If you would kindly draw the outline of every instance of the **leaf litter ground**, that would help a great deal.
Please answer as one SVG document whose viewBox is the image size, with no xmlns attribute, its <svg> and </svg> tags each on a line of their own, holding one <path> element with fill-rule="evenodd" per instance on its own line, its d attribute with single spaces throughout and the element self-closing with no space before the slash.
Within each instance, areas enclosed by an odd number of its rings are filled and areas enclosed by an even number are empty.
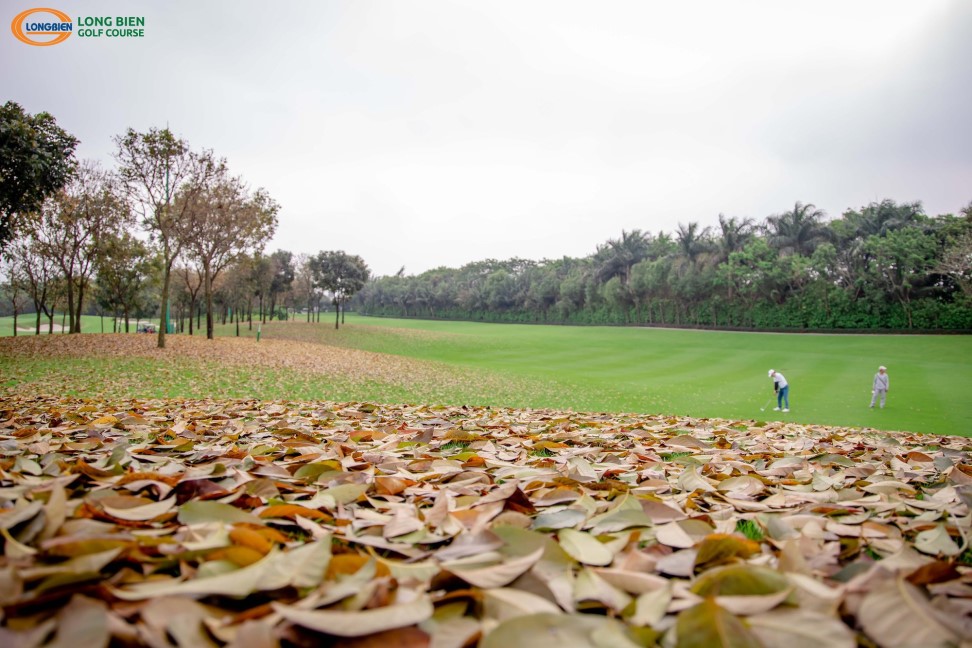
<svg viewBox="0 0 972 648">
<path fill-rule="evenodd" d="M 474 407 L 389 406 L 358 402 L 77 398 L 8 393 L 0 404 L 0 608 L 0 645 L 297 646 L 540 646 L 559 642 L 566 646 L 950 646 L 972 641 L 972 571 L 969 546 L 972 477 L 968 440 L 775 423 Z"/>
<path fill-rule="evenodd" d="M 366 399 L 384 402 L 437 402 L 521 405 L 529 400 L 524 394 L 547 396 L 562 393 L 563 386 L 511 378 L 491 371 L 453 367 L 446 364 L 302 340 L 272 339 L 256 343 L 252 339 L 228 337 L 207 340 L 199 336 L 168 336 L 166 349 L 157 349 L 155 335 L 90 334 L 0 338 L 0 388 L 9 394 L 59 393 L 79 396 L 208 398 L 223 397 Z"/>
</svg>

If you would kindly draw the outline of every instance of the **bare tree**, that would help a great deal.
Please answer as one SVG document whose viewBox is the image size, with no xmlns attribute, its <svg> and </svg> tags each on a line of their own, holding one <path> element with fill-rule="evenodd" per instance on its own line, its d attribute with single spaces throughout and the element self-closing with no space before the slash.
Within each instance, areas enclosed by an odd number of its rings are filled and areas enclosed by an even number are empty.
<svg viewBox="0 0 972 648">
<path fill-rule="evenodd" d="M 223 300 L 232 309 L 236 327 L 236 337 L 240 336 L 240 323 L 244 313 L 252 303 L 253 292 L 253 276 L 251 264 L 252 260 L 250 256 L 241 256 L 228 266 L 223 274 L 219 291 L 222 293 Z"/>
<path fill-rule="evenodd" d="M 164 348 L 167 322 L 166 306 L 168 302 L 172 267 L 193 227 L 190 209 L 195 197 L 226 164 L 221 160 L 216 160 L 211 151 L 193 152 L 185 140 L 176 138 L 167 128 L 139 133 L 130 128 L 125 135 L 114 138 L 117 148 L 115 156 L 119 163 L 119 173 L 130 200 L 142 215 L 142 224 L 150 233 L 152 239 L 159 247 L 163 269 L 160 324 L 158 334 L 158 348 Z M 176 205 L 173 197 L 180 193 L 184 198 Z"/>
<path fill-rule="evenodd" d="M 10 248 L 12 262 L 17 265 L 25 288 L 33 303 L 36 315 L 35 334 L 39 336 L 40 332 L 42 314 L 47 316 L 51 323 L 54 315 L 53 307 L 63 286 L 58 273 L 58 265 L 52 257 L 42 251 L 38 239 L 38 231 L 29 236 L 16 240 Z"/>
<path fill-rule="evenodd" d="M 130 232 L 126 231 L 106 237 L 102 242 L 97 270 L 99 298 L 103 306 L 114 311 L 116 331 L 119 310 L 124 319 L 125 333 L 129 332 L 130 317 L 132 313 L 138 311 L 145 301 L 146 285 L 157 272 L 157 260 L 151 253 L 147 245 L 134 237 Z"/>
<path fill-rule="evenodd" d="M 175 273 L 182 281 L 189 304 L 189 334 L 193 336 L 194 328 L 194 324 L 198 307 L 198 300 L 199 292 L 202 288 L 204 283 L 202 270 L 198 267 L 198 261 L 193 260 L 196 267 L 190 267 L 189 262 L 183 263 L 175 268 Z"/>
<path fill-rule="evenodd" d="M 69 333 L 80 333 L 85 291 L 95 271 L 99 242 L 115 232 L 130 219 L 126 204 L 116 195 L 111 177 L 92 162 L 84 162 L 63 190 L 45 204 L 41 212 L 42 226 L 39 241 L 41 251 L 57 263 L 65 282 L 69 321 Z"/>
<path fill-rule="evenodd" d="M 295 269 L 293 263 L 293 254 L 285 250 L 279 249 L 271 254 L 270 258 L 273 270 L 273 277 L 270 289 L 270 308 L 271 320 L 277 316 L 277 301 L 279 297 L 289 291 L 294 279 L 295 273 Z"/>
<path fill-rule="evenodd" d="M 294 265 L 296 269 L 294 281 L 291 285 L 291 291 L 293 295 L 294 303 L 306 305 L 307 313 L 307 321 L 310 322 L 312 316 L 315 288 L 313 270 L 311 266 L 312 257 L 305 253 L 298 253 L 294 259 Z"/>
<path fill-rule="evenodd" d="M 177 202 L 189 201 L 188 210 L 193 222 L 192 237 L 187 243 L 188 253 L 201 265 L 203 277 L 203 287 L 207 308 L 207 338 L 212 340 L 214 333 L 213 306 L 213 284 L 222 270 L 238 256 L 261 250 L 276 228 L 278 206 L 263 189 L 251 193 L 240 177 L 229 177 L 223 172 L 216 175 L 204 189 L 192 196 L 179 196 Z"/>
</svg>

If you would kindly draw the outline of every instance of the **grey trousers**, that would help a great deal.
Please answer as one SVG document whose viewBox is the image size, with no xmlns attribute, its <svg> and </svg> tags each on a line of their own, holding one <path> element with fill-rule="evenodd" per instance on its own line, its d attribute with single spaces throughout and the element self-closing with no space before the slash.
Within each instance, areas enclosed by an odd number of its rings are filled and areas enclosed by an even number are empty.
<svg viewBox="0 0 972 648">
<path fill-rule="evenodd" d="M 880 397 L 880 408 L 884 408 L 887 394 L 887 390 L 879 389 L 872 392 L 872 398 L 870 403 L 870 407 L 873 408 L 876 400 Z"/>
</svg>

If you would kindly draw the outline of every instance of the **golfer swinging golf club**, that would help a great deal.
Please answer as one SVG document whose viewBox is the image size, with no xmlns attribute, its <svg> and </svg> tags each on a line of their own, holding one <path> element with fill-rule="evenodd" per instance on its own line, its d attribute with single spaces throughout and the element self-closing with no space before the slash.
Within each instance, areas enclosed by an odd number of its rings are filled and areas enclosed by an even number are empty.
<svg viewBox="0 0 972 648">
<path fill-rule="evenodd" d="M 780 373 L 770 368 L 767 375 L 773 380 L 774 386 L 774 391 L 777 396 L 778 405 L 774 409 L 774 411 L 780 411 L 782 407 L 782 412 L 789 412 L 789 402 L 788 395 L 789 389 L 788 384 L 784 376 Z"/>
</svg>

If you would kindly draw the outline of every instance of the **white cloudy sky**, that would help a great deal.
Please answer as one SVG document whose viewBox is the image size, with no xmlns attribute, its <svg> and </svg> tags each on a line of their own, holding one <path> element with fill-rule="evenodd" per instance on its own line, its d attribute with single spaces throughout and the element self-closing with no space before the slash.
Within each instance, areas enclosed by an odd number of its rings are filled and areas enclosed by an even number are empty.
<svg viewBox="0 0 972 648">
<path fill-rule="evenodd" d="M 212 148 L 253 185 L 266 187 L 281 205 L 279 229 L 270 246 L 299 252 L 339 249 L 362 255 L 377 274 L 391 274 L 404 265 L 408 273 L 487 258 L 584 256 L 623 229 L 674 230 L 679 223 L 715 224 L 719 213 L 760 220 L 799 201 L 814 203 L 832 216 L 882 198 L 923 201 L 928 214 L 955 213 L 972 199 L 972 3 L 959 0 L 749 0 L 420 0 L 158 1 L 64 0 L 47 4 L 72 15 L 144 15 L 146 36 L 134 41 L 71 39 L 46 48 L 23 46 L 4 25 L 0 41 L 0 98 L 16 100 L 30 112 L 47 111 L 82 141 L 78 154 L 111 165 L 112 135 L 167 124 L 197 148 Z M 31 1 L 4 1 L 5 25 Z"/>
</svg>

